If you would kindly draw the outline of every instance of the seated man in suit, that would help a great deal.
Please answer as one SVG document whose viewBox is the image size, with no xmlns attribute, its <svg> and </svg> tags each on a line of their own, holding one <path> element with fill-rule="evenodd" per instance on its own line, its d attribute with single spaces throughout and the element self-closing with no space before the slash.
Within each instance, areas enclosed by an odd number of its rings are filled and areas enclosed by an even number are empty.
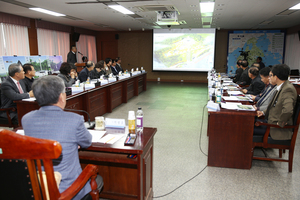
<svg viewBox="0 0 300 200">
<path fill-rule="evenodd" d="M 90 71 L 92 71 L 94 69 L 95 65 L 92 61 L 88 61 L 85 68 L 79 73 L 78 78 L 80 81 L 81 82 L 86 82 L 88 78 L 90 75 Z"/>
<path fill-rule="evenodd" d="M 62 175 L 62 179 L 59 188 L 60 193 L 67 189 L 76 179 L 82 171 L 79 161 L 78 150 L 79 147 L 86 148 L 90 146 L 92 142 L 92 136 L 85 127 L 83 117 L 77 114 L 69 112 L 65 112 L 64 110 L 66 103 L 66 99 L 65 86 L 63 81 L 61 78 L 54 76 L 44 76 L 35 81 L 32 87 L 35 96 L 38 103 L 41 107 L 39 110 L 35 110 L 28 113 L 22 118 L 22 124 L 24 129 L 25 135 L 38 138 L 56 140 L 62 145 L 62 155 L 57 159 L 53 160 L 54 171 L 58 171 Z M 86 184 L 73 199 L 81 199 L 86 196 L 90 196 L 89 193 L 91 190 L 90 184 L 86 182 Z M 99 175 L 96 179 L 98 187 L 102 187 L 103 183 L 102 179 Z"/>
<path fill-rule="evenodd" d="M 251 81 L 251 80 L 248 74 L 249 67 L 248 66 L 248 62 L 247 60 L 243 60 L 241 63 L 241 67 L 243 70 L 242 74 L 241 74 L 240 78 L 237 82 L 237 84 L 244 86 L 245 85 L 250 85 Z"/>
<path fill-rule="evenodd" d="M 261 57 L 257 57 L 256 62 L 259 66 L 259 70 L 263 69 L 265 66 L 266 65 L 262 62 L 262 58 Z"/>
<path fill-rule="evenodd" d="M 265 115 L 265 119 L 266 119 L 268 123 L 277 125 L 283 127 L 286 125 L 293 125 L 293 113 L 294 109 L 297 99 L 297 93 L 295 88 L 288 80 L 289 75 L 290 73 L 290 69 L 287 65 L 283 64 L 279 64 L 272 67 L 270 74 L 270 82 L 277 84 L 276 93 L 266 109 L 263 111 L 257 111 L 257 116 L 259 117 Z M 270 135 L 272 139 L 277 140 L 290 140 L 292 136 L 292 129 L 279 129 L 272 126 L 270 130 Z M 255 125 L 254 130 L 254 135 L 262 135 L 265 133 L 266 127 L 262 126 L 256 127 Z"/>
<path fill-rule="evenodd" d="M 116 62 L 113 58 L 111 68 L 113 75 L 118 75 L 119 72 L 116 67 Z"/>
<path fill-rule="evenodd" d="M 243 71 L 242 67 L 241 69 L 241 64 L 242 60 L 238 60 L 236 65 L 237 69 L 234 77 L 233 78 L 233 82 L 235 83 L 239 80 L 241 75 Z"/>
<path fill-rule="evenodd" d="M 251 94 L 256 95 L 260 94 L 265 87 L 265 85 L 261 80 L 261 79 L 259 75 L 259 70 L 255 67 L 251 67 L 248 71 L 248 75 L 252 80 L 250 86 L 242 90 L 243 93 L 247 94 Z"/>
<path fill-rule="evenodd" d="M 105 73 L 105 71 L 103 69 L 103 63 L 105 62 L 98 61 L 100 62 L 96 63 L 94 68 L 90 73 L 90 78 L 93 79 L 99 79 L 101 75 L 104 75 Z"/>
<path fill-rule="evenodd" d="M 121 66 L 121 59 L 122 58 L 118 57 L 116 59 L 116 67 L 118 71 L 122 71 L 123 74 L 124 72 L 124 71 Z"/>
<path fill-rule="evenodd" d="M 19 64 L 14 63 L 9 66 L 8 71 L 9 76 L 7 78 L 1 85 L 1 108 L 6 108 L 15 107 L 16 109 L 16 104 L 12 101 L 15 101 L 25 99 L 34 96 L 32 91 L 27 91 L 25 86 L 23 82 L 19 81 L 23 79 L 24 79 L 24 74 L 23 67 Z M 15 111 L 10 113 L 10 117 L 14 120 L 18 120 L 17 117 L 17 111 Z M 0 117 L 7 117 L 6 113 L 2 112 L 0 115 L 2 116 Z"/>
<path fill-rule="evenodd" d="M 21 82 L 23 82 L 26 88 L 26 91 L 31 91 L 31 87 L 34 80 L 35 72 L 36 72 L 32 64 L 28 63 L 23 65 L 23 69 L 25 73 L 25 78 L 20 81 Z"/>
<path fill-rule="evenodd" d="M 256 106 L 257 110 L 265 110 L 267 107 L 269 103 L 273 98 L 274 95 L 277 90 L 276 91 L 275 83 L 270 82 L 269 78 L 269 74 L 271 69 L 268 67 L 266 67 L 259 71 L 262 83 L 263 81 L 265 85 L 265 89 L 258 95 L 251 95 L 253 101 L 256 102 L 257 102 L 255 106 Z"/>
</svg>

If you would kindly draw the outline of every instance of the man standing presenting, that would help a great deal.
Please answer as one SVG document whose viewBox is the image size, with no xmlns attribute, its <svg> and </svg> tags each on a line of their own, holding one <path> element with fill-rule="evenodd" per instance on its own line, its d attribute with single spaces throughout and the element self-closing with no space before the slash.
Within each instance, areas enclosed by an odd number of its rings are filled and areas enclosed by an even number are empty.
<svg viewBox="0 0 300 200">
<path fill-rule="evenodd" d="M 67 58 L 67 63 L 73 64 L 77 64 L 77 59 L 76 54 L 77 50 L 76 46 L 73 45 L 71 48 L 71 51 L 68 53 Z"/>
<path fill-rule="evenodd" d="M 35 110 L 28 113 L 22 118 L 22 124 L 24 129 L 25 135 L 38 138 L 56 140 L 62 145 L 62 155 L 57 159 L 53 160 L 54 171 L 58 171 L 62 175 L 62 179 L 59 188 L 60 193 L 66 190 L 76 179 L 82 171 L 79 161 L 78 150 L 79 147 L 86 148 L 90 146 L 92 141 L 92 136 L 85 127 L 83 117 L 77 114 L 69 112 L 65 112 L 64 110 L 66 103 L 66 99 L 65 86 L 63 81 L 61 78 L 54 76 L 44 76 L 35 81 L 32 86 L 37 102 L 42 107 L 38 110 Z M 91 191 L 90 183 L 88 181 L 73 199 L 81 199 L 86 196 L 89 196 L 89 192 Z M 103 186 L 102 178 L 98 175 L 96 179 L 98 188 Z"/>
<path fill-rule="evenodd" d="M 269 104 L 266 110 L 262 111 L 257 111 L 257 117 L 264 115 L 268 123 L 277 125 L 281 127 L 288 125 L 293 125 L 293 113 L 294 109 L 297 99 L 297 93 L 295 87 L 288 81 L 288 77 L 290 73 L 290 69 L 287 65 L 283 64 L 279 64 L 273 66 L 271 70 L 269 78 L 271 83 L 275 83 L 277 86 L 276 90 L 277 90 L 273 98 Z M 270 135 L 272 139 L 277 140 L 290 140 L 292 136 L 292 129 L 282 129 L 271 127 L 270 130 Z M 266 127 L 254 127 L 254 135 L 260 135 L 264 134 Z"/>
</svg>

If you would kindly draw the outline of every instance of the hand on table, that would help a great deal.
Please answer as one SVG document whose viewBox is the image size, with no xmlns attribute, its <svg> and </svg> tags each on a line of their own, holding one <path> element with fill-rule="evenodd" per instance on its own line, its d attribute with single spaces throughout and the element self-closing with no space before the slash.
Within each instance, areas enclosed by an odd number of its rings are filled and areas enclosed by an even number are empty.
<svg viewBox="0 0 300 200">
<path fill-rule="evenodd" d="M 257 111 L 257 116 L 260 117 L 264 115 L 263 111 Z"/>
</svg>

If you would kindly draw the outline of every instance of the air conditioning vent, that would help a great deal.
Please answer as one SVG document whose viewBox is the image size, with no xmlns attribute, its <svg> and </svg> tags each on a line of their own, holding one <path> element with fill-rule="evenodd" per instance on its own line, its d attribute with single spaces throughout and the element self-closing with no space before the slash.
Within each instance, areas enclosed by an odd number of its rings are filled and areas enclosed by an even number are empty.
<svg viewBox="0 0 300 200">
<path fill-rule="evenodd" d="M 139 6 L 135 7 L 142 11 L 144 12 L 155 11 L 175 11 L 177 10 L 174 6 L 170 5 L 146 5 L 144 6 Z"/>
</svg>

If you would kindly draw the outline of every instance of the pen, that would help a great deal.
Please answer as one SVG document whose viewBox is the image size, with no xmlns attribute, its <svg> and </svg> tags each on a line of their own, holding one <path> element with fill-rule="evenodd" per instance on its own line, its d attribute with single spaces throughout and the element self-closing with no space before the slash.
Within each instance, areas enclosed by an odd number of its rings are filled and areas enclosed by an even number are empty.
<svg viewBox="0 0 300 200">
<path fill-rule="evenodd" d="M 115 138 L 116 137 L 112 137 L 112 138 L 105 142 L 105 144 L 109 142 Z"/>
</svg>

